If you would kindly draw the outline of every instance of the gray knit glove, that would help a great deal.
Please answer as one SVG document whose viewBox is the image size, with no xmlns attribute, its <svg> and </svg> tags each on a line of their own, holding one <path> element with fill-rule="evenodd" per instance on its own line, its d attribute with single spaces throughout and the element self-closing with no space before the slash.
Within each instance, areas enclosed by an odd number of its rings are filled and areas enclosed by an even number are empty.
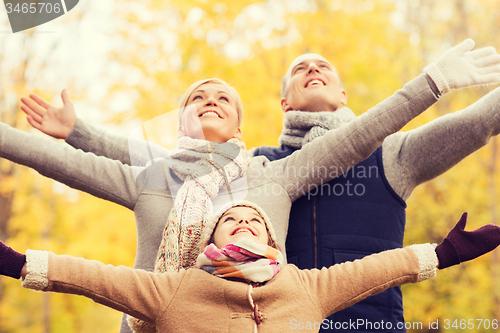
<svg viewBox="0 0 500 333">
<path fill-rule="evenodd" d="M 450 49 L 443 54 L 435 64 L 433 63 L 424 68 L 424 72 L 434 81 L 441 94 L 446 94 L 452 89 L 457 89 L 480 85 L 500 83 L 500 56 L 493 47 L 488 47 L 471 51 L 475 44 L 472 39 L 466 39 L 464 42 Z"/>
</svg>

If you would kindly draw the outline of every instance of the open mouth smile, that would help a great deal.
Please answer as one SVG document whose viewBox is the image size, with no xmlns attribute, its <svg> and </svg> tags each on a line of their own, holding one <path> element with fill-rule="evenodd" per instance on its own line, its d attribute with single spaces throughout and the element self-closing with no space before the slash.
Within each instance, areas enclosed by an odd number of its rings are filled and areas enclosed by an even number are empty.
<svg viewBox="0 0 500 333">
<path fill-rule="evenodd" d="M 322 80 L 318 79 L 313 79 L 309 81 L 305 84 L 305 88 L 309 87 L 310 86 L 319 85 L 324 86 L 325 84 Z"/>
<path fill-rule="evenodd" d="M 199 116 L 200 118 L 203 117 L 216 117 L 221 118 L 221 117 L 216 111 L 210 110 L 211 111 L 206 111 L 202 112 Z"/>
<path fill-rule="evenodd" d="M 245 233 L 244 232 L 252 234 L 254 237 L 255 235 L 255 234 L 252 230 L 245 228 L 239 228 L 237 229 L 231 234 L 234 235 L 241 233 Z"/>
</svg>

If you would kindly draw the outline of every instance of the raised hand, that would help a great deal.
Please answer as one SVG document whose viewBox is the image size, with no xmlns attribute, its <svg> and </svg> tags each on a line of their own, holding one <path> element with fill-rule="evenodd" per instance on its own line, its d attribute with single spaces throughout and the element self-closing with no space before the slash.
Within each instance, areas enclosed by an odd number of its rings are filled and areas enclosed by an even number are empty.
<svg viewBox="0 0 500 333">
<path fill-rule="evenodd" d="M 442 95 L 448 92 L 452 89 L 457 89 L 480 85 L 500 83 L 500 56 L 492 46 L 471 51 L 475 44 L 472 39 L 466 39 L 464 42 L 450 49 L 443 54 L 435 64 L 433 63 L 424 68 L 424 72 L 433 79 Z"/>
<path fill-rule="evenodd" d="M 474 259 L 495 249 L 500 243 L 500 226 L 489 224 L 469 232 L 464 230 L 466 225 L 467 217 L 467 213 L 464 213 L 459 221 L 442 242 L 435 249 L 439 262 L 438 268 L 441 269 Z"/>
<path fill-rule="evenodd" d="M 77 119 L 73 104 L 69 98 L 67 91 L 64 89 L 61 94 L 63 106 L 59 108 L 49 103 L 35 94 L 29 94 L 30 98 L 24 97 L 20 98 L 22 103 L 21 108 L 27 115 L 27 119 L 30 125 L 46 134 L 56 138 L 65 139 L 74 127 Z"/>
</svg>

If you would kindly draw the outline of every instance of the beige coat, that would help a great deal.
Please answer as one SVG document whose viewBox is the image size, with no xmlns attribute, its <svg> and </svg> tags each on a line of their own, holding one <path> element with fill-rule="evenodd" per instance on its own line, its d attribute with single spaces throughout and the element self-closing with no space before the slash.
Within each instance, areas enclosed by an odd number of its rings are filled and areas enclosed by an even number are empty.
<svg viewBox="0 0 500 333">
<path fill-rule="evenodd" d="M 82 295 L 95 301 L 151 323 L 155 323 L 159 332 L 286 332 L 302 326 L 316 328 L 308 331 L 318 331 L 324 318 L 369 296 L 394 286 L 426 279 L 435 275 L 437 260 L 433 245 L 425 244 L 375 254 L 353 262 L 344 263 L 319 270 L 299 270 L 295 265 L 287 265 L 272 279 L 265 284 L 254 288 L 249 283 L 219 278 L 199 269 L 184 270 L 179 273 L 169 273 L 161 274 L 132 269 L 124 266 L 116 267 L 88 260 L 39 251 L 27 251 L 28 274 L 23 282 L 24 287 L 40 290 Z M 255 304 L 262 321 L 258 326 L 254 320 Z"/>
</svg>

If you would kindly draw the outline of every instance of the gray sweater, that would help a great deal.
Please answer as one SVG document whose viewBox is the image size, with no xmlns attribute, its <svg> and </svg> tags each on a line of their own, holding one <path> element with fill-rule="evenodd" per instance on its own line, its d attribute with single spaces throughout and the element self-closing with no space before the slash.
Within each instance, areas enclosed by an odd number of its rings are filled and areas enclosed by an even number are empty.
<svg viewBox="0 0 500 333">
<path fill-rule="evenodd" d="M 383 141 L 383 162 L 385 173 L 389 183 L 399 196 L 407 200 L 415 187 L 442 174 L 466 157 L 488 143 L 491 137 L 500 134 L 500 86 L 463 110 L 442 116 L 430 122 L 415 129 L 405 132 L 399 132 L 389 136 Z"/>
</svg>

